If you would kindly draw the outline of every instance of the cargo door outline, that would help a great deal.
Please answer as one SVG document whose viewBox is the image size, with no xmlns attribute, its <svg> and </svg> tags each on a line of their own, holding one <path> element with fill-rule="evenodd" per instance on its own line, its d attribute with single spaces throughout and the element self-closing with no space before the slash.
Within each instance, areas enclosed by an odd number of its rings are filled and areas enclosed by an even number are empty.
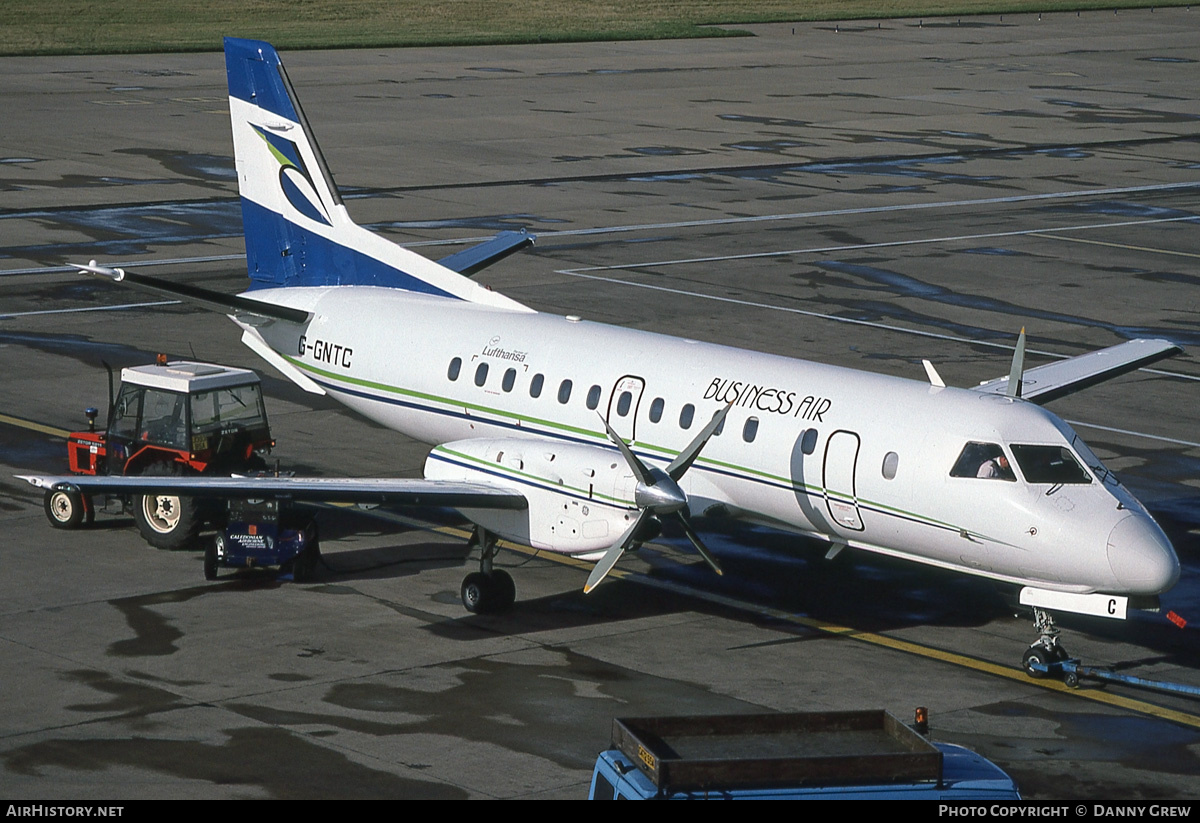
<svg viewBox="0 0 1200 823">
<path fill-rule="evenodd" d="M 610 395 L 606 419 L 608 423 L 618 435 L 629 442 L 634 442 L 636 434 L 636 423 L 641 401 L 645 387 L 645 379 L 635 375 L 625 375 L 617 380 Z M 620 414 L 619 403 L 620 395 L 627 390 L 631 395 L 630 402 L 625 414 Z"/>
<path fill-rule="evenodd" d="M 861 443 L 858 434 L 845 430 L 837 430 L 827 440 L 823 469 L 823 483 L 827 509 L 832 519 L 840 528 L 855 531 L 863 531 L 864 527 L 856 493 L 856 466 Z"/>
</svg>

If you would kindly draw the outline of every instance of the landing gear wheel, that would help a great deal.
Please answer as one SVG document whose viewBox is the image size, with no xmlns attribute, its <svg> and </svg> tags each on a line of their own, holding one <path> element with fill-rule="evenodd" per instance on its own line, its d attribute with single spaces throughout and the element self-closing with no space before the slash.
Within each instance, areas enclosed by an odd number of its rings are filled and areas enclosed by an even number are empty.
<svg viewBox="0 0 1200 823">
<path fill-rule="evenodd" d="M 1022 661 L 1022 667 L 1026 674 L 1034 678 L 1042 678 L 1046 676 L 1046 672 L 1037 670 L 1030 664 L 1035 662 L 1043 666 L 1047 666 L 1050 662 L 1050 655 L 1044 648 L 1037 646 L 1033 646 L 1028 649 L 1023 656 Z"/>
<path fill-rule="evenodd" d="M 493 581 L 496 591 L 496 606 L 495 611 L 503 611 L 512 607 L 515 601 L 516 589 L 514 579 L 504 570 L 494 570 L 492 574 Z"/>
<path fill-rule="evenodd" d="M 201 523 L 196 503 L 191 497 L 163 494 L 135 495 L 134 516 L 140 532 L 145 540 L 156 548 L 170 550 L 190 548 L 196 543 Z M 183 473 L 179 464 L 157 463 L 150 466 L 143 472 L 143 476 L 173 477 Z"/>
<path fill-rule="evenodd" d="M 54 528 L 68 530 L 78 529 L 86 517 L 85 507 L 82 495 L 78 491 L 63 489 L 51 489 L 46 492 L 44 498 L 44 509 L 47 519 Z"/>
<path fill-rule="evenodd" d="M 515 601 L 515 584 L 510 575 L 502 571 L 494 571 L 490 573 L 477 572 L 469 574 L 464 578 L 461 589 L 461 597 L 464 607 L 469 611 L 476 614 L 495 613 L 509 609 Z"/>
<path fill-rule="evenodd" d="M 204 564 L 204 573 L 205 579 L 210 581 L 217 579 L 219 558 L 224 554 L 224 539 L 223 535 L 219 534 L 205 547 Z"/>
<path fill-rule="evenodd" d="M 489 577 L 481 572 L 474 572 L 466 576 L 462 582 L 460 594 L 463 605 L 469 612 L 482 614 L 491 610 L 491 606 L 494 599 L 492 586 Z"/>
</svg>

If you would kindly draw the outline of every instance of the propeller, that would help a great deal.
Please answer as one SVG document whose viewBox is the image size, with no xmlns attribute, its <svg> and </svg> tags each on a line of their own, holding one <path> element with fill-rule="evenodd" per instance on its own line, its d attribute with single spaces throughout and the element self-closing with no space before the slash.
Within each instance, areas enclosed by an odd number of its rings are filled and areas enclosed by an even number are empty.
<svg viewBox="0 0 1200 823">
<path fill-rule="evenodd" d="M 639 510 L 638 516 L 617 542 L 612 545 L 594 568 L 584 588 L 585 594 L 594 589 L 611 570 L 626 550 L 641 544 L 638 536 L 647 520 L 657 516 L 675 515 L 689 540 L 708 565 L 719 575 L 723 574 L 722 569 L 695 531 L 687 517 L 687 497 L 677 482 L 692 465 L 707 442 L 723 422 L 731 407 L 731 403 L 718 412 L 690 443 L 665 469 L 647 467 L 633 452 L 601 415 L 601 420 L 609 438 L 618 448 L 637 479 L 634 501 Z"/>
<path fill-rule="evenodd" d="M 1026 342 L 1025 328 L 1022 327 L 1014 352 L 1006 393 L 1007 397 L 1020 398 L 1022 390 L 1024 361 Z"/>
</svg>

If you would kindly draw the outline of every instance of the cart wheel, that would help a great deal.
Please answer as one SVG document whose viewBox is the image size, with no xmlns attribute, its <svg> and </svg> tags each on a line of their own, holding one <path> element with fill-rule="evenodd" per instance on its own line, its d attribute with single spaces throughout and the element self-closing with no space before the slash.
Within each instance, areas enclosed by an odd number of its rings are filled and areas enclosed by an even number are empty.
<svg viewBox="0 0 1200 823">
<path fill-rule="evenodd" d="M 1036 663 L 1042 666 L 1047 666 L 1049 663 L 1049 655 L 1046 650 L 1040 647 L 1035 646 L 1029 648 L 1024 654 L 1022 660 L 1022 667 L 1028 676 L 1035 678 L 1042 678 L 1046 676 L 1046 672 L 1035 669 L 1031 664 Z"/>
<path fill-rule="evenodd" d="M 1078 674 L 1072 671 L 1065 674 L 1063 680 L 1065 685 L 1069 688 L 1074 689 L 1078 688 L 1080 683 Z"/>
<path fill-rule="evenodd" d="M 224 540 L 223 535 L 218 534 L 205 548 L 204 561 L 204 575 L 206 580 L 216 580 L 218 571 L 218 560 L 220 555 L 223 554 L 223 546 Z"/>
<path fill-rule="evenodd" d="M 78 491 L 63 489 L 51 489 L 46 492 L 44 498 L 44 510 L 48 520 L 53 527 L 58 529 L 71 530 L 79 528 L 83 522 L 86 515 L 83 499 Z"/>
</svg>

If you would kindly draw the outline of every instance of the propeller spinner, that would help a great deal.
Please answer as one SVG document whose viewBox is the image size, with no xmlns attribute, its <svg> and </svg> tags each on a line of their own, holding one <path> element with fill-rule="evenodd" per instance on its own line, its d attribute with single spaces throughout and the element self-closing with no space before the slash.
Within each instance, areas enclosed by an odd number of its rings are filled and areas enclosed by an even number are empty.
<svg viewBox="0 0 1200 823">
<path fill-rule="evenodd" d="M 619 449 L 638 481 L 634 498 L 640 513 L 634 522 L 608 550 L 594 568 L 584 588 L 586 594 L 602 581 L 626 550 L 637 547 L 642 541 L 637 539 L 646 521 L 651 517 L 673 515 L 677 518 L 689 540 L 709 566 L 719 575 L 724 572 L 688 521 L 687 497 L 677 482 L 686 473 L 710 438 L 721 425 L 732 406 L 732 403 L 719 411 L 691 442 L 665 469 L 646 467 L 601 415 L 601 419 L 609 438 Z"/>
</svg>

